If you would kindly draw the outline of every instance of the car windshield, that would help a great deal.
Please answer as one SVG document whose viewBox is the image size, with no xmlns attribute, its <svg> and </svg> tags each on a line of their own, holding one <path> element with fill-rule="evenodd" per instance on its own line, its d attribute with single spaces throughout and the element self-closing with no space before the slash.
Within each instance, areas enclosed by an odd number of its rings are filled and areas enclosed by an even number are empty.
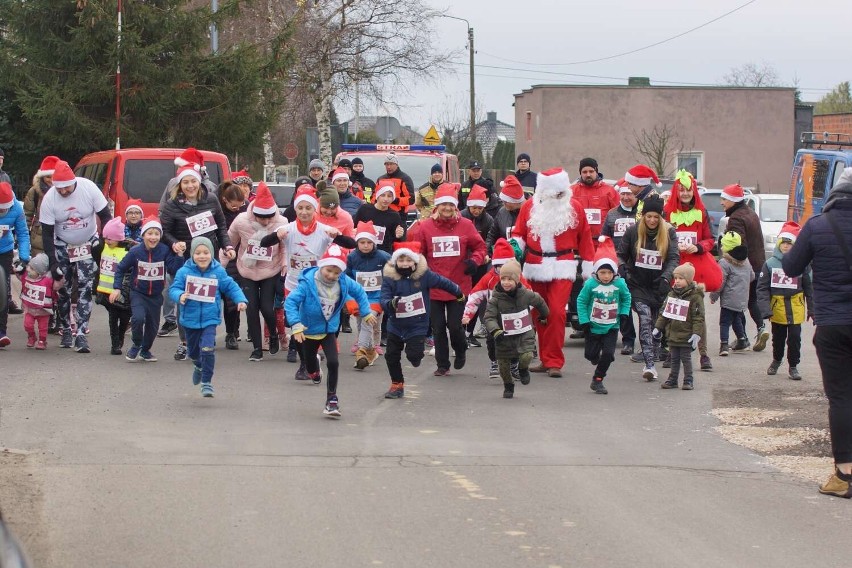
<svg viewBox="0 0 852 568">
<path fill-rule="evenodd" d="M 432 166 L 439 163 L 439 157 L 430 154 L 416 155 L 404 155 L 398 154 L 399 165 L 399 169 L 406 174 L 410 176 L 415 186 L 412 190 L 419 188 L 421 185 L 429 181 Z M 384 163 L 385 153 L 368 154 L 349 153 L 344 156 L 351 160 L 354 157 L 360 157 L 364 163 L 364 174 L 369 178 L 375 181 L 379 177 L 386 174 Z"/>
<path fill-rule="evenodd" d="M 787 211 L 788 201 L 785 199 L 772 199 L 770 200 L 762 200 L 760 206 L 760 215 L 761 221 L 768 222 L 785 222 L 787 219 Z"/>
<path fill-rule="evenodd" d="M 714 193 L 706 193 L 701 195 L 701 199 L 707 211 L 723 211 L 721 203 L 720 194 Z"/>
</svg>

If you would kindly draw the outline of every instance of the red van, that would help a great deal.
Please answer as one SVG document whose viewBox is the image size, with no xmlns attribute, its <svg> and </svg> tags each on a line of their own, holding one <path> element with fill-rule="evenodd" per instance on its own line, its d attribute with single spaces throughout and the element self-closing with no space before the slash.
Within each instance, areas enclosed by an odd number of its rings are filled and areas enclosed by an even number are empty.
<svg viewBox="0 0 852 568">
<path fill-rule="evenodd" d="M 144 216 L 157 215 L 159 202 L 169 180 L 173 178 L 177 170 L 174 161 L 184 150 L 180 149 L 150 148 L 130 148 L 118 150 L 109 150 L 92 153 L 85 156 L 78 162 L 74 169 L 76 175 L 93 181 L 103 192 L 108 201 L 111 213 L 122 216 L 129 198 L 142 200 Z M 217 185 L 230 178 L 231 172 L 228 158 L 222 153 L 201 150 L 209 178 Z"/>
</svg>

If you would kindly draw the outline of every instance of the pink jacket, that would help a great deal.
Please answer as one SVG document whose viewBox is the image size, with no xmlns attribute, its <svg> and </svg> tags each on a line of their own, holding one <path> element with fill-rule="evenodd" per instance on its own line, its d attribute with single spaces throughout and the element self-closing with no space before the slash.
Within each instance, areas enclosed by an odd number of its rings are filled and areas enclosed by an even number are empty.
<svg viewBox="0 0 852 568">
<path fill-rule="evenodd" d="M 228 231 L 231 243 L 237 251 L 237 268 L 240 275 L 245 278 L 255 281 L 264 280 L 281 274 L 284 267 L 284 248 L 279 244 L 269 247 L 260 247 L 259 243 L 262 238 L 276 229 L 289 223 L 284 217 L 277 213 L 266 227 L 262 227 L 256 221 L 252 213 L 254 204 L 250 203 L 247 211 L 240 214 L 235 218 Z"/>
</svg>

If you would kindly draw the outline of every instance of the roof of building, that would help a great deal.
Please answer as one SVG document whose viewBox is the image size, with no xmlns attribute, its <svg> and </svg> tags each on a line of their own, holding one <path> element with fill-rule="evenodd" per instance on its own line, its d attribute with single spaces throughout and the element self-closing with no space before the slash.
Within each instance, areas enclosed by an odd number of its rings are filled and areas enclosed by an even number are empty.
<svg viewBox="0 0 852 568">
<path fill-rule="evenodd" d="M 493 152 L 499 140 L 515 142 L 515 127 L 507 123 L 497 120 L 496 113 L 492 111 L 487 113 L 487 120 L 480 122 L 476 125 L 476 138 L 480 145 L 485 156 L 490 156 Z M 456 135 L 461 139 L 467 138 L 469 129 L 459 131 Z"/>
</svg>

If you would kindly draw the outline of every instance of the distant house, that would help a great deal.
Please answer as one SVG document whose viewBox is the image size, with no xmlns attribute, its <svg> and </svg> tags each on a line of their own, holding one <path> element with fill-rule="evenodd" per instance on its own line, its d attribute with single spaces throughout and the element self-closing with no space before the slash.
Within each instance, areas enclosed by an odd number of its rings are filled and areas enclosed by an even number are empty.
<svg viewBox="0 0 852 568">
<path fill-rule="evenodd" d="M 511 142 L 515 142 L 515 127 L 507 123 L 497 120 L 497 113 L 493 111 L 488 111 L 486 120 L 476 125 L 476 139 L 482 150 L 483 155 L 487 161 L 493 153 L 498 141 Z M 469 138 L 469 128 L 455 132 L 448 132 L 447 137 L 451 136 L 457 140 L 463 140 Z"/>
<path fill-rule="evenodd" d="M 411 127 L 401 125 L 397 118 L 389 116 L 361 116 L 357 118 L 357 130 L 356 127 L 356 118 L 341 124 L 341 127 L 345 128 L 349 135 L 354 135 L 356 132 L 361 133 L 367 131 L 374 132 L 383 142 L 393 142 L 399 144 L 422 144 L 424 135 L 416 131 Z"/>
</svg>

